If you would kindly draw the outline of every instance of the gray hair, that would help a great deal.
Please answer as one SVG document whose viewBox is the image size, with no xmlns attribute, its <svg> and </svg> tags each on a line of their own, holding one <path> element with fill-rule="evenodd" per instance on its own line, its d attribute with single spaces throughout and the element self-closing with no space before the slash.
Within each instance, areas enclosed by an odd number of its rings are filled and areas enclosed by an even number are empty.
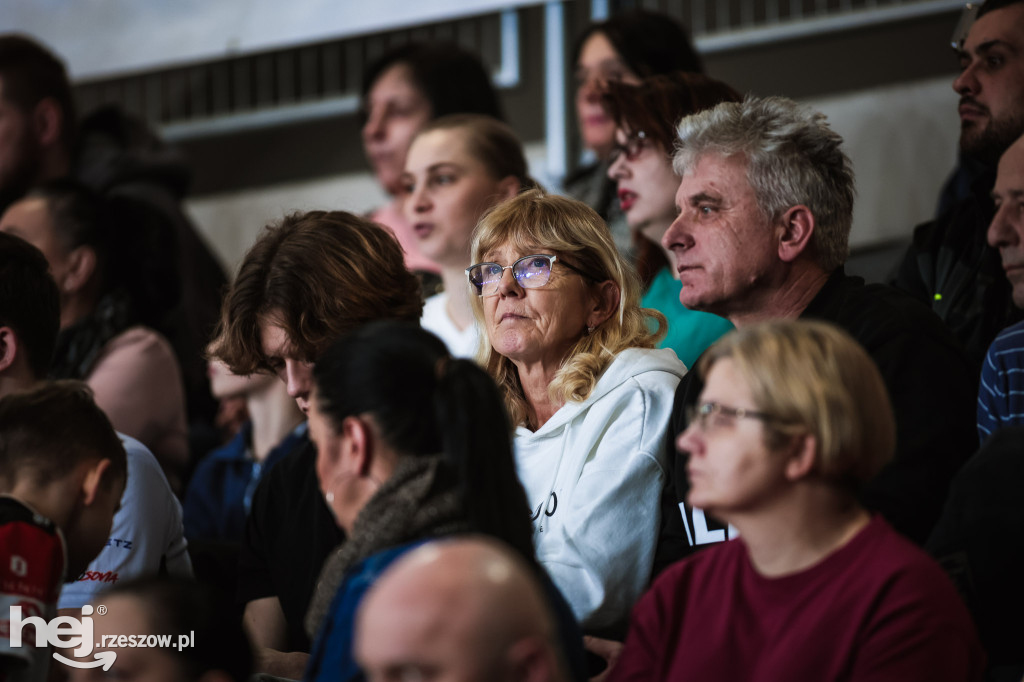
<svg viewBox="0 0 1024 682">
<path fill-rule="evenodd" d="M 773 222 L 792 206 L 806 205 L 815 218 L 815 228 L 810 245 L 812 257 L 827 273 L 841 266 L 848 257 L 854 198 L 854 177 L 850 161 L 841 148 L 842 138 L 827 125 L 824 115 L 787 98 L 777 97 L 758 98 L 748 96 L 742 103 L 724 102 L 710 109 L 686 117 L 678 124 L 678 139 L 672 167 L 680 177 L 693 170 L 703 155 L 711 153 L 726 157 L 741 155 L 747 159 L 747 178 L 762 214 Z"/>
</svg>

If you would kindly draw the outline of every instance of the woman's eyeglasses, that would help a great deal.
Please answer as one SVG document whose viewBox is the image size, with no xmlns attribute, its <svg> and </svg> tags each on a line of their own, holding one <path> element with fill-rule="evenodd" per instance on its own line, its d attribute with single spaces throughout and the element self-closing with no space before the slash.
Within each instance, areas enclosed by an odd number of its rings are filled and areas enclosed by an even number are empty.
<svg viewBox="0 0 1024 682">
<path fill-rule="evenodd" d="M 554 255 L 535 254 L 521 257 L 511 265 L 505 266 L 491 262 L 478 263 L 466 269 L 467 276 L 478 296 L 490 296 L 497 293 L 505 269 L 511 269 L 513 277 L 520 287 L 525 289 L 542 287 L 548 283 L 551 273 L 552 265 L 560 259 Z M 589 279 L 594 279 L 589 275 L 565 261 L 561 261 L 563 265 Z"/>
<path fill-rule="evenodd" d="M 766 413 L 747 409 L 730 407 L 716 402 L 705 402 L 698 405 L 691 405 L 686 408 L 687 424 L 696 425 L 701 432 L 707 433 L 725 424 L 723 419 L 751 418 L 770 423 L 777 422 L 776 418 Z"/>
<path fill-rule="evenodd" d="M 613 147 L 608 158 L 609 166 L 615 163 L 619 157 L 624 156 L 627 161 L 632 162 L 637 160 L 642 152 L 651 145 L 651 141 L 642 130 L 637 133 L 630 135 L 625 145 L 616 143 Z"/>
</svg>

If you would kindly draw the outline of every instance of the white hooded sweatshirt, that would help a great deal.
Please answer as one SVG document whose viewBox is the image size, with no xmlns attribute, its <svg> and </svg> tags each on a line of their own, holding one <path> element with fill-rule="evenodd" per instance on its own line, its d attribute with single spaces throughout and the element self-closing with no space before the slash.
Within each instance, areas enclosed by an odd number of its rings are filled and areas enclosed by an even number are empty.
<svg viewBox="0 0 1024 682">
<path fill-rule="evenodd" d="M 633 349 L 622 350 L 606 369 L 586 401 L 565 403 L 536 433 L 521 425 L 515 432 L 515 452 L 518 473 L 531 506 L 537 557 L 567 600 L 585 631 L 623 635 L 631 608 L 646 588 L 650 577 L 659 527 L 660 496 L 666 480 L 664 463 L 668 425 L 676 388 L 687 369 L 671 349 Z"/>
</svg>

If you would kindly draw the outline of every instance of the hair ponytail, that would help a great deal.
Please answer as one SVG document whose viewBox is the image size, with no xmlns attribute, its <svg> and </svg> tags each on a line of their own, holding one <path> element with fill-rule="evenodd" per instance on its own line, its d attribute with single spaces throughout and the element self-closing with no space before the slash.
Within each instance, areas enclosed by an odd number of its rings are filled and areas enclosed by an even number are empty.
<svg viewBox="0 0 1024 682">
<path fill-rule="evenodd" d="M 378 321 L 364 326 L 330 347 L 314 366 L 318 408 L 332 423 L 339 426 L 347 415 L 371 414 L 385 443 L 401 457 L 431 456 L 443 453 L 458 481 L 466 518 L 475 531 L 491 535 L 511 545 L 530 562 L 534 562 L 529 506 L 515 470 L 509 423 L 499 390 L 487 373 L 469 360 L 452 359 L 442 341 L 417 325 L 395 321 Z"/>
<path fill-rule="evenodd" d="M 444 453 L 458 475 L 467 518 L 477 531 L 502 539 L 516 550 L 529 562 L 533 562 L 534 552 L 528 503 L 515 469 L 508 418 L 500 395 L 494 382 L 484 370 L 471 361 L 463 359 L 452 359 L 440 364 L 434 403 Z"/>
</svg>

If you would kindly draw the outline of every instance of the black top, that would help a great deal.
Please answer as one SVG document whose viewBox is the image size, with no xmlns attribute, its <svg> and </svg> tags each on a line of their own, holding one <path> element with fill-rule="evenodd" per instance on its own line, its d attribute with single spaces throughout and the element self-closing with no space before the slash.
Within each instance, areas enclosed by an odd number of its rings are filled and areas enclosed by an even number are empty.
<svg viewBox="0 0 1024 682">
<path fill-rule="evenodd" d="M 337 525 L 321 494 L 315 470 L 316 448 L 305 434 L 292 451 L 263 477 L 254 495 L 238 566 L 238 599 L 243 603 L 266 597 L 278 596 L 287 621 L 288 650 L 309 652 L 310 642 L 304 631 L 304 618 L 323 563 L 331 551 L 344 540 L 344 533 Z"/>
<path fill-rule="evenodd" d="M 947 569 L 970 609 L 992 666 L 1006 666 L 1007 679 L 1019 681 L 1024 673 L 1024 621 L 1020 618 L 1024 605 L 1024 582 L 1019 574 L 1024 561 L 1024 544 L 1020 540 L 1024 525 L 1024 516 L 1020 499 L 1024 476 L 1024 427 L 1011 426 L 994 433 L 953 479 L 945 510 L 928 543 L 928 549 Z"/>
<path fill-rule="evenodd" d="M 892 401 L 897 424 L 896 457 L 862 490 L 861 501 L 868 509 L 880 512 L 895 529 L 922 545 L 940 515 L 950 479 L 978 445 L 974 422 L 978 378 L 960 345 L 932 312 L 904 293 L 883 284 L 865 285 L 862 278 L 847 276 L 842 268 L 833 273 L 799 318 L 833 322 L 859 342 L 877 364 Z M 669 438 L 669 486 L 663 496 L 662 529 L 655 571 L 707 544 L 727 539 L 724 525 L 683 504 L 690 485 L 686 475 L 686 454 L 675 452 L 674 437 L 686 428 L 685 407 L 695 403 L 704 385 L 692 371 L 685 376 L 677 389 Z M 686 516 L 684 528 L 680 509 Z"/>
<path fill-rule="evenodd" d="M 995 180 L 994 170 L 980 174 L 971 187 L 971 194 L 953 205 L 937 218 L 916 228 L 912 240 L 891 284 L 907 292 L 930 307 L 943 321 L 965 347 L 971 360 L 979 371 L 988 347 L 1000 330 L 1021 319 L 1020 312 L 1013 306 L 1012 289 L 1002 268 L 998 250 L 987 244 L 987 230 L 995 214 L 994 204 L 990 196 Z"/>
</svg>

